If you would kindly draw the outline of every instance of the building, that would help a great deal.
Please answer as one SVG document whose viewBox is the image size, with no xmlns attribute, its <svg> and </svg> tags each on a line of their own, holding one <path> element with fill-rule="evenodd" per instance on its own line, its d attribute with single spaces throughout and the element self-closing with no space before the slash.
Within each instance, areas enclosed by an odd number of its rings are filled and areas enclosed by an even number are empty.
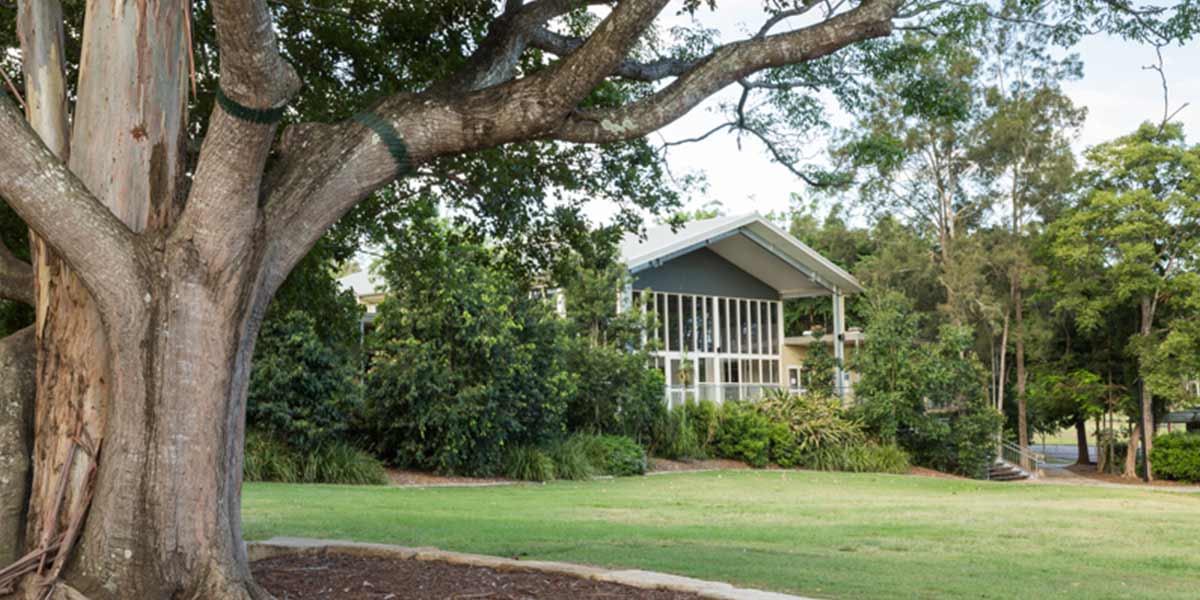
<svg viewBox="0 0 1200 600">
<path fill-rule="evenodd" d="M 803 364 L 809 346 L 818 342 L 813 336 L 785 337 L 783 321 L 783 301 L 795 298 L 828 297 L 833 306 L 833 328 L 820 342 L 831 345 L 834 356 L 844 364 L 848 338 L 844 316 L 845 296 L 864 291 L 851 275 L 756 213 L 691 222 L 674 231 L 669 225 L 650 229 L 644 236 L 626 235 L 620 252 L 632 275 L 632 285 L 624 293 L 626 306 L 634 306 L 633 298 L 646 296 L 659 326 L 647 336 L 657 342 L 654 359 L 666 378 L 666 399 L 671 406 L 690 398 L 711 400 L 754 399 L 770 388 L 804 389 Z M 836 375 L 836 391 L 845 398 L 853 382 L 849 374 L 839 369 Z M 862 332 L 852 332 L 854 344 L 861 340 Z"/>
<path fill-rule="evenodd" d="M 632 284 L 620 292 L 622 308 L 642 310 L 641 297 L 656 317 L 657 328 L 646 333 L 647 341 L 656 341 L 652 355 L 666 382 L 665 399 L 672 406 L 689 399 L 730 400 L 759 398 L 767 388 L 803 390 L 808 383 L 803 365 L 813 344 L 825 344 L 842 364 L 863 339 L 862 332 L 845 328 L 845 296 L 864 291 L 857 279 L 756 213 L 691 222 L 674 231 L 669 225 L 649 229 L 644 236 L 628 234 L 621 244 L 621 254 L 631 273 Z M 792 298 L 828 297 L 833 309 L 832 329 L 819 337 L 811 335 L 785 336 L 782 302 Z M 366 309 L 365 324 L 371 322 L 384 295 L 369 274 L 360 271 L 340 281 L 353 290 Z M 849 397 L 855 377 L 838 369 L 835 389 L 842 397 Z M 553 293 L 561 311 L 567 299 Z"/>
</svg>

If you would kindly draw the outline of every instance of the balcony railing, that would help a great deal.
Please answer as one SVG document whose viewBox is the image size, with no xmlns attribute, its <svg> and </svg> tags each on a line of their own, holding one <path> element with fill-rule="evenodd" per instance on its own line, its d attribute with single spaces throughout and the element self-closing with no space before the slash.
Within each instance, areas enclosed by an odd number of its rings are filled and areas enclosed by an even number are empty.
<svg viewBox="0 0 1200 600">
<path fill-rule="evenodd" d="M 682 404 L 689 400 L 694 401 L 708 400 L 719 404 L 725 401 L 732 400 L 737 401 L 741 400 L 754 401 L 762 398 L 768 391 L 787 389 L 783 384 L 769 383 L 703 383 L 685 386 L 681 385 L 672 385 L 667 387 L 667 393 L 668 409 Z M 804 390 L 795 389 L 796 393 Z"/>
</svg>

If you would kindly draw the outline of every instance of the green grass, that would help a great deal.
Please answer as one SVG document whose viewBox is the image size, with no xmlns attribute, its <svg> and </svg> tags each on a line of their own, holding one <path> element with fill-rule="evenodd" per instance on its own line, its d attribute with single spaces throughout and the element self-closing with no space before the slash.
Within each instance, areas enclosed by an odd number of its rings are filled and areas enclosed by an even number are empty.
<svg viewBox="0 0 1200 600">
<path fill-rule="evenodd" d="M 246 484 L 243 513 L 245 532 L 249 540 L 281 535 L 434 546 L 451 550 L 654 570 L 821 598 L 1196 598 L 1200 558 L 1200 495 L 1143 490 L 1059 485 L 1024 485 L 872 474 L 760 471 L 683 474 L 485 488 L 365 488 L 308 485 Z"/>
</svg>

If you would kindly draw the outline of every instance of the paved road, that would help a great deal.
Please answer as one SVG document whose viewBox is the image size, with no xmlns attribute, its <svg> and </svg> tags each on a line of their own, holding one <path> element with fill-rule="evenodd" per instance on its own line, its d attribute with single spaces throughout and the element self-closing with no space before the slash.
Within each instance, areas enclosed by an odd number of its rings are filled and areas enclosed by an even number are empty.
<svg viewBox="0 0 1200 600">
<path fill-rule="evenodd" d="M 1076 445 L 1051 445 L 1031 444 L 1031 450 L 1044 454 L 1050 463 L 1064 463 L 1071 464 L 1077 461 L 1078 455 L 1078 449 Z M 1097 449 L 1094 445 L 1089 447 L 1089 458 L 1094 462 L 1097 457 Z"/>
</svg>

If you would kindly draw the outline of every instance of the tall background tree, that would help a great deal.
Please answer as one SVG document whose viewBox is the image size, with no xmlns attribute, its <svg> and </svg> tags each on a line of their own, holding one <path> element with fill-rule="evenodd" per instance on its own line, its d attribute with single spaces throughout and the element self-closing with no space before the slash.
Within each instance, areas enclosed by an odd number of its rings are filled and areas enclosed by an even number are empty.
<svg viewBox="0 0 1200 600">
<path fill-rule="evenodd" d="M 1150 480 L 1153 476 L 1151 460 L 1157 396 L 1159 412 L 1185 396 L 1187 380 L 1200 370 L 1192 324 L 1200 284 L 1200 148 L 1187 144 L 1179 124 L 1145 124 L 1132 134 L 1089 149 L 1084 198 L 1057 222 L 1053 235 L 1053 255 L 1070 270 L 1057 308 L 1072 313 L 1085 330 L 1099 329 L 1121 304 L 1132 303 L 1136 306 L 1135 332 L 1124 349 L 1137 365 L 1138 428 L 1144 450 L 1144 478 Z"/>
</svg>

